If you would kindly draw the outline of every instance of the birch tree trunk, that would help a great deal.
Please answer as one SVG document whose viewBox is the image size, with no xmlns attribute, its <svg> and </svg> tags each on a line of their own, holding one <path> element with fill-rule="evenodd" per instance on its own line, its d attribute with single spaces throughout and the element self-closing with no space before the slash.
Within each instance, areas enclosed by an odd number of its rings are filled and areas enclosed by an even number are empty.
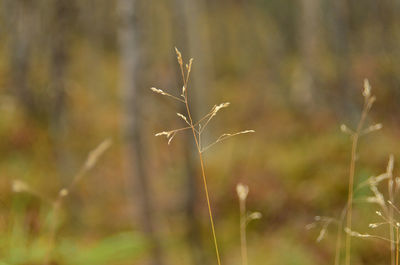
<svg viewBox="0 0 400 265">
<path fill-rule="evenodd" d="M 319 33 L 318 20 L 319 4 L 319 0 L 300 0 L 300 5 L 301 9 L 300 13 L 298 26 L 299 38 L 299 64 L 295 73 L 291 93 L 293 101 L 303 109 L 309 112 L 312 108 L 312 104 L 316 91 L 316 81 L 317 53 Z"/>
<path fill-rule="evenodd" d="M 211 54 L 207 32 L 204 32 L 204 27 L 200 23 L 204 21 L 205 11 L 205 5 L 204 1 L 188 0 L 175 0 L 173 9 L 174 11 L 174 31 L 176 45 L 187 59 L 190 57 L 194 58 L 194 64 L 190 82 L 191 96 L 190 100 L 192 109 L 192 114 L 196 117 L 207 112 L 209 107 L 207 96 L 213 90 L 210 86 L 212 73 L 212 61 L 209 54 Z M 198 202 L 203 200 L 203 197 L 198 193 L 199 187 L 196 176 L 197 168 L 197 156 L 192 137 L 188 134 L 183 140 L 187 143 L 182 146 L 184 146 L 186 179 L 185 184 L 186 195 L 185 200 L 186 223 L 187 229 L 187 239 L 190 246 L 193 263 L 198 265 L 207 264 L 207 258 L 204 254 L 204 250 L 202 242 L 201 232 L 197 209 Z M 176 76 L 181 76 L 178 71 Z M 177 83 L 181 84 L 179 78 Z"/>
<path fill-rule="evenodd" d="M 350 11 L 347 0 L 331 1 L 332 17 L 332 44 L 334 56 L 336 60 L 336 68 L 337 76 L 335 79 L 339 81 L 335 84 L 336 92 L 334 95 L 341 95 L 337 98 L 333 97 L 336 103 L 331 105 L 332 108 L 336 108 L 337 112 L 343 115 L 346 115 L 358 113 L 353 103 L 351 102 L 354 97 L 354 86 L 351 80 L 350 74 L 351 66 L 350 49 L 349 45 L 350 41 L 349 14 Z M 341 104 L 337 104 L 337 102 L 341 102 Z M 358 97 L 358 90 L 356 94 Z"/>
<path fill-rule="evenodd" d="M 33 28 L 35 24 L 34 8 L 34 4 L 28 1 L 18 0 L 6 0 L 3 4 L 7 12 L 4 12 L 7 27 L 10 33 L 9 45 L 10 49 L 11 91 L 20 103 L 26 113 L 35 117 L 39 117 L 40 113 L 38 105 L 34 94 L 28 83 L 29 63 L 32 47 Z"/>
<path fill-rule="evenodd" d="M 140 113 L 142 103 L 139 86 L 140 80 L 139 67 L 143 59 L 143 48 L 141 42 L 142 35 L 139 14 L 142 14 L 137 9 L 138 5 L 138 1 L 134 0 L 118 0 L 117 6 L 120 20 L 118 35 L 120 48 L 121 72 L 121 86 L 122 102 L 124 110 L 124 134 L 128 151 L 128 160 L 130 167 L 129 180 L 131 181 L 130 194 L 133 204 L 139 207 L 142 228 L 151 244 L 151 254 L 152 264 L 157 265 L 163 264 L 162 260 L 161 247 L 156 231 L 153 218 L 153 211 L 152 198 L 150 192 L 149 177 L 147 173 L 145 164 L 146 158 L 146 154 L 141 131 L 142 127 L 142 117 Z"/>
<path fill-rule="evenodd" d="M 71 11 L 74 1 L 68 0 L 57 0 L 52 3 L 51 9 L 49 30 L 51 37 L 49 45 L 50 49 L 50 76 L 51 90 L 50 107 L 48 115 L 49 119 L 50 135 L 52 139 L 54 148 L 58 172 L 64 184 L 68 183 L 68 179 L 72 174 L 70 162 L 70 158 L 65 141 L 67 125 L 66 116 L 66 100 L 66 70 L 68 62 L 68 48 L 70 41 L 70 36 L 69 27 L 71 27 L 72 22 L 71 18 L 73 15 Z"/>
</svg>

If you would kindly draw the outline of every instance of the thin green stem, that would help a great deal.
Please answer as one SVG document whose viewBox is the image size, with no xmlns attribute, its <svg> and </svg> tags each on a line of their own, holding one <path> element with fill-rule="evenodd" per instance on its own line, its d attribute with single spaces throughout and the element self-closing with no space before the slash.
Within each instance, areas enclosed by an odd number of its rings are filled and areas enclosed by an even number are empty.
<svg viewBox="0 0 400 265">
<path fill-rule="evenodd" d="M 201 152 L 201 148 L 199 142 L 199 140 L 196 133 L 199 133 L 199 138 L 201 133 L 197 131 L 194 126 L 188 102 L 188 98 L 187 94 L 188 92 L 187 83 L 189 79 L 189 72 L 186 80 L 183 70 L 182 64 L 180 64 L 184 84 L 185 88 L 184 99 L 187 113 L 192 131 L 200 161 L 202 176 L 204 188 L 208 208 L 209 218 L 210 220 L 213 239 L 216 254 L 217 260 L 217 265 L 221 265 L 219 250 L 217 240 L 215 229 L 213 216 L 211 206 L 208 189 L 207 180 L 205 172 L 203 157 Z"/>
<path fill-rule="evenodd" d="M 336 244 L 335 257 L 334 263 L 335 265 L 339 265 L 340 263 L 341 252 L 342 246 L 342 242 L 343 226 L 344 218 L 346 214 L 347 210 L 347 204 L 343 209 L 341 213 L 340 218 L 338 221 L 338 232 Z"/>
<path fill-rule="evenodd" d="M 240 207 L 240 231 L 241 247 L 242 265 L 246 265 L 248 264 L 247 245 L 246 226 L 247 222 L 246 217 L 246 203 L 245 199 L 239 199 Z"/>
<path fill-rule="evenodd" d="M 349 172 L 348 198 L 347 205 L 347 214 L 346 227 L 352 231 L 352 213 L 353 195 L 354 183 L 355 169 L 357 157 L 357 150 L 360 133 L 362 129 L 368 112 L 372 104 L 369 98 L 365 98 L 362 114 L 355 133 L 352 136 L 351 160 Z M 347 232 L 346 237 L 346 241 L 345 264 L 347 265 L 351 265 L 351 236 Z"/>
<path fill-rule="evenodd" d="M 399 228 L 400 227 L 396 226 L 396 265 L 399 265 Z"/>
<path fill-rule="evenodd" d="M 394 200 L 393 193 L 393 176 L 391 175 L 389 180 L 388 181 L 388 186 L 389 200 L 392 201 Z M 395 254 L 396 244 L 393 242 L 392 242 L 390 246 L 391 254 L 391 264 L 394 265 L 395 263 Z M 394 215 L 394 211 L 393 207 L 389 207 L 388 212 L 389 216 L 389 220 L 393 220 Z M 394 241 L 394 230 L 392 226 L 389 226 L 389 230 L 390 240 L 392 241 Z M 388 174 L 391 174 L 389 171 Z M 396 241 L 397 243 L 397 239 L 396 237 Z"/>
</svg>

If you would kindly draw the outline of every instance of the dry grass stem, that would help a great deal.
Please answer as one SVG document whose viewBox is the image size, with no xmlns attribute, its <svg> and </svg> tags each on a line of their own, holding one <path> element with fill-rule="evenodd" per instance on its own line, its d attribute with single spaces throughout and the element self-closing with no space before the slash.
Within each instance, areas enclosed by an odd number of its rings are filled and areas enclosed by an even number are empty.
<svg viewBox="0 0 400 265">
<path fill-rule="evenodd" d="M 350 163 L 349 174 L 348 193 L 347 208 L 346 229 L 352 230 L 352 213 L 354 181 L 357 153 L 359 138 L 364 130 L 363 128 L 367 115 L 371 108 L 375 100 L 375 96 L 371 96 L 371 86 L 366 78 L 364 81 L 364 88 L 363 93 L 364 99 L 364 103 L 362 112 L 361 117 L 358 123 L 356 130 L 348 130 L 342 125 L 342 131 L 349 132 L 354 132 L 350 134 L 352 140 L 351 157 L 351 161 Z M 351 265 L 351 236 L 348 232 L 346 235 L 345 264 L 347 265 Z"/>
<path fill-rule="evenodd" d="M 184 103 L 186 110 L 186 114 L 178 113 L 176 114 L 189 126 L 186 127 L 168 131 L 162 131 L 154 136 L 165 136 L 170 144 L 175 135 L 179 132 L 191 129 L 199 158 L 203 183 L 210 220 L 212 234 L 218 265 L 220 265 L 221 261 L 219 251 L 215 229 L 213 216 L 205 171 L 204 162 L 202 154 L 203 150 L 201 137 L 204 130 L 208 124 L 221 108 L 226 108 L 230 103 L 224 103 L 214 106 L 209 113 L 205 115 L 196 122 L 193 121 L 188 100 L 188 83 L 192 67 L 193 59 L 190 59 L 188 63 L 184 64 L 181 52 L 176 47 L 175 49 L 177 59 L 182 77 L 183 87 L 182 85 L 181 95 L 182 99 L 176 97 L 159 89 L 151 88 L 153 92 L 170 97 Z M 219 142 L 235 135 L 253 132 L 251 129 L 234 134 L 226 134 L 217 139 L 217 141 L 209 145 L 207 149 L 218 142 Z"/>
</svg>

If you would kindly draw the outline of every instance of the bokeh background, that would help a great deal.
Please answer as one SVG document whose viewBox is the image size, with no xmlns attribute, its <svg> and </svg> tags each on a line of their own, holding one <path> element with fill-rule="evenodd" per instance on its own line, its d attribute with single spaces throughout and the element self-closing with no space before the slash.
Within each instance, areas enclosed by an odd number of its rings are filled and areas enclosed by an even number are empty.
<svg viewBox="0 0 400 265">
<path fill-rule="evenodd" d="M 385 171 L 389 154 L 394 154 L 396 163 L 400 160 L 400 22 L 398 1 L 308 0 L 164 0 L 1 0 L 0 7 L 0 264 L 43 264 L 50 237 L 48 223 L 53 208 L 39 197 L 56 198 L 60 189 L 68 185 L 85 162 L 88 153 L 105 139 L 111 139 L 113 144 L 70 192 L 60 212 L 51 264 L 119 265 L 126 264 L 216 264 L 197 155 L 190 133 L 178 134 L 169 146 L 164 138 L 153 136 L 157 132 L 185 126 L 175 113 L 183 111 L 181 105 L 149 90 L 153 86 L 179 96 L 182 85 L 174 48 L 178 48 L 186 59 L 194 58 L 189 90 L 194 117 L 199 118 L 216 103 L 231 102 L 231 106 L 217 114 L 203 138 L 203 142 L 211 142 L 223 133 L 253 128 L 257 133 L 237 137 L 215 146 L 204 154 L 218 238 L 224 264 L 240 264 L 239 209 L 235 186 L 240 182 L 249 185 L 248 209 L 262 212 L 263 218 L 248 224 L 249 264 L 333 264 L 337 232 L 335 225 L 330 226 L 324 239 L 318 243 L 319 226 L 308 231 L 305 227 L 318 215 L 338 217 L 346 202 L 351 141 L 348 136 L 340 132 L 340 123 L 355 127 L 361 112 L 363 78 L 369 79 L 377 99 L 367 123 L 382 122 L 383 130 L 362 138 L 356 171 L 356 183 Z M 389 244 L 378 240 L 353 239 L 353 264 L 390 264 Z M 377 207 L 371 204 L 355 203 L 354 230 L 385 235 L 385 230 L 371 231 L 367 223 L 380 221 L 374 213 Z M 12 184 L 14 180 L 24 181 L 32 192 L 13 193 Z M 370 193 L 363 188 L 354 195 L 361 200 Z"/>
</svg>

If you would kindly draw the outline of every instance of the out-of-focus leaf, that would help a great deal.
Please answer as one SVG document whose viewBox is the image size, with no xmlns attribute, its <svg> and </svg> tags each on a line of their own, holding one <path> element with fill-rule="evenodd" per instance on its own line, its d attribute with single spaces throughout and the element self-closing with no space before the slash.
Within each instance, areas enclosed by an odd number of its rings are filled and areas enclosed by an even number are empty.
<svg viewBox="0 0 400 265">
<path fill-rule="evenodd" d="M 60 246 L 58 250 L 62 260 L 65 264 L 84 265 L 98 265 L 126 261 L 136 258 L 145 251 L 145 247 L 146 245 L 145 240 L 135 233 L 129 232 L 126 232 L 114 235 L 102 240 L 94 245 L 85 247 L 78 247 L 71 242 L 64 241 Z"/>
</svg>

